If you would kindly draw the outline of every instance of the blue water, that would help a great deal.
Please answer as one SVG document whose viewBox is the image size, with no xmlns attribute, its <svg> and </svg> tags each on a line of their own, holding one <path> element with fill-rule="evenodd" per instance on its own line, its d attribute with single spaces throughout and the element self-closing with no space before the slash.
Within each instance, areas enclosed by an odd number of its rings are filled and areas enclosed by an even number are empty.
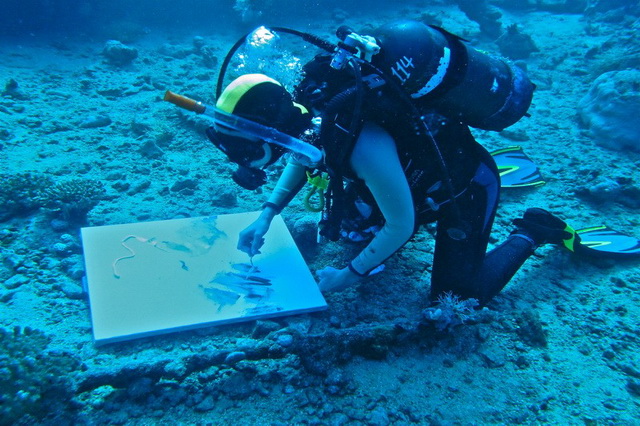
<svg viewBox="0 0 640 426">
<path fill-rule="evenodd" d="M 554 247 L 541 247 L 488 308 L 456 328 L 444 330 L 424 319 L 434 247 L 434 228 L 422 230 L 386 263 L 385 271 L 356 288 L 326 295 L 327 311 L 187 331 L 101 346 L 94 345 L 80 228 L 258 211 L 283 165 L 273 167 L 264 191 L 244 191 L 228 178 L 234 167 L 203 135 L 208 123 L 161 101 L 169 89 L 212 104 L 218 71 L 226 52 L 241 36 L 259 25 L 282 25 L 316 34 L 335 43 L 335 28 L 347 24 L 363 34 L 382 24 L 402 18 L 440 25 L 466 39 L 479 50 L 511 57 L 537 85 L 529 116 L 501 133 L 473 129 L 475 138 L 490 151 L 518 144 L 533 159 L 547 182 L 542 188 L 504 190 L 491 244 L 498 244 L 512 231 L 511 220 L 528 207 L 545 206 L 577 228 L 603 224 L 640 238 L 640 120 L 639 5 L 631 0 L 563 1 L 405 1 L 399 6 L 380 0 L 350 2 L 332 1 L 87 1 L 83 2 L 3 0 L 0 16 L 0 353 L 0 424 L 373 424 L 636 424 L 640 416 L 640 338 L 640 269 L 636 260 L 584 259 Z M 347 264 L 363 247 L 349 243 L 315 244 L 317 215 L 305 211 L 299 196 L 282 215 L 311 271 Z M 269 52 L 241 51 L 246 56 L 231 63 L 230 76 L 259 69 L 293 85 L 301 66 L 318 51 L 283 34 L 281 44 Z M 104 54 L 109 40 L 116 40 L 129 52 L 116 58 Z M 513 24 L 526 39 L 503 38 Z"/>
</svg>

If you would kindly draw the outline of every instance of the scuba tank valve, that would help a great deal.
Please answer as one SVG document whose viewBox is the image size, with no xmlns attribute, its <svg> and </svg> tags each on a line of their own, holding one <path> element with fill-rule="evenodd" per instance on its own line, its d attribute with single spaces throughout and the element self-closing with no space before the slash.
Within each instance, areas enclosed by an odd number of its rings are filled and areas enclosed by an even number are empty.
<svg viewBox="0 0 640 426">
<path fill-rule="evenodd" d="M 380 47 L 372 36 L 363 36 L 359 35 L 346 26 L 340 26 L 336 32 L 337 37 L 342 40 L 338 45 L 330 65 L 334 69 L 339 70 L 344 68 L 349 58 L 357 56 L 366 61 L 370 62 L 373 56 L 380 52 Z"/>
</svg>

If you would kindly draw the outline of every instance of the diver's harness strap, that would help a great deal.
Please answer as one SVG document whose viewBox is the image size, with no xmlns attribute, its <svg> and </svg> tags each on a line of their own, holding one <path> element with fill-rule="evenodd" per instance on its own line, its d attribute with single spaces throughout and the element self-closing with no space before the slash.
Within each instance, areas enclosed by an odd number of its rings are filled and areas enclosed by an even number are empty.
<svg viewBox="0 0 640 426">
<path fill-rule="evenodd" d="M 345 214 L 347 198 L 344 187 L 344 171 L 348 166 L 348 162 L 354 149 L 357 138 L 364 123 L 361 112 L 364 99 L 364 92 L 378 88 L 385 84 L 384 80 L 378 75 L 369 75 L 362 77 L 359 65 L 354 59 L 351 64 L 356 75 L 356 86 L 350 88 L 333 97 L 327 105 L 320 133 L 325 140 L 330 139 L 330 143 L 325 146 L 327 153 L 325 167 L 330 178 L 328 187 L 325 193 L 325 206 L 321 220 L 319 234 L 332 241 L 338 241 L 343 218 Z M 338 115 L 345 104 L 351 101 L 354 105 L 349 129 L 337 122 Z"/>
<path fill-rule="evenodd" d="M 428 142 L 439 165 L 442 182 L 451 204 L 451 210 L 458 225 L 448 230 L 450 237 L 456 240 L 461 240 L 466 238 L 469 232 L 468 225 L 463 223 L 457 202 L 451 176 L 436 140 L 420 112 L 408 95 L 380 70 L 372 64 L 352 58 L 352 65 L 356 71 L 356 81 L 357 87 L 350 88 L 337 95 L 328 103 L 321 131 L 321 135 L 332 138 L 332 143 L 324 147 L 328 154 L 324 157 L 331 162 L 326 164 L 327 170 L 331 179 L 328 190 L 325 194 L 325 209 L 320 225 L 320 235 L 334 241 L 339 238 L 342 219 L 344 215 L 346 197 L 343 185 L 343 172 L 348 166 L 347 162 L 354 148 L 357 136 L 363 124 L 361 112 L 363 93 L 365 89 L 373 89 L 387 85 L 396 92 L 409 109 L 416 134 L 423 136 Z M 351 126 L 348 130 L 334 122 L 338 112 L 338 107 L 357 95 Z M 359 76 L 361 64 L 369 68 L 375 73 L 363 77 Z M 453 82 L 449 82 L 447 90 L 452 87 Z M 341 131 L 336 138 L 336 130 Z"/>
</svg>

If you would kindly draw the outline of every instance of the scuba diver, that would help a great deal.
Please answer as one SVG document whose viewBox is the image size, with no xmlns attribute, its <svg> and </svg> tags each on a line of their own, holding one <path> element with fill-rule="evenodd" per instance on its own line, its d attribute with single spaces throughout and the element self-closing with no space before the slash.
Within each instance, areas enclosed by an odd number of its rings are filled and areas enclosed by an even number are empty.
<svg viewBox="0 0 640 426">
<path fill-rule="evenodd" d="M 508 62 L 473 49 L 465 41 L 443 29 L 411 21 L 387 24 L 368 36 L 362 36 L 343 26 L 338 30 L 339 46 L 320 46 L 326 50 L 304 66 L 304 77 L 291 94 L 277 81 L 263 74 L 248 74 L 238 77 L 221 92 L 223 72 L 219 81 L 215 113 L 222 119 L 206 131 L 209 139 L 239 166 L 232 180 L 250 191 L 267 182 L 264 168 L 274 163 L 287 151 L 294 151 L 257 219 L 239 235 L 238 249 L 252 256 L 259 254 L 273 217 L 281 212 L 312 176 L 318 178 L 323 171 L 329 176 L 319 234 L 334 241 L 343 235 L 369 243 L 348 265 L 325 268 L 317 272 L 321 291 L 341 290 L 380 270 L 380 266 L 410 240 L 422 224 L 437 223 L 430 295 L 432 302 L 448 291 L 462 298 L 476 298 L 482 307 L 498 294 L 524 262 L 543 244 L 563 244 L 571 249 L 580 238 L 565 222 L 541 208 L 528 209 L 505 241 L 487 253 L 489 237 L 499 201 L 500 177 L 492 156 L 473 138 L 469 127 L 499 131 L 511 125 L 527 114 L 535 87 L 521 69 Z M 291 140 L 321 152 L 322 157 L 289 148 Z"/>
</svg>

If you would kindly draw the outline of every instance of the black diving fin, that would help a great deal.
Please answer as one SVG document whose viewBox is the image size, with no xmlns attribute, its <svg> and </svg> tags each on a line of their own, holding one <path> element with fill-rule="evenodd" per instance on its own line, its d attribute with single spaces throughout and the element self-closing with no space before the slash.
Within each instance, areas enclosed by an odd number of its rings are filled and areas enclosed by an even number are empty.
<svg viewBox="0 0 640 426">
<path fill-rule="evenodd" d="M 574 246 L 574 251 L 579 254 L 623 258 L 632 258 L 636 257 L 640 258 L 640 240 L 612 229 L 604 225 L 575 230 L 579 237 L 579 243 Z"/>
<path fill-rule="evenodd" d="M 501 179 L 501 187 L 510 188 L 535 187 L 546 184 L 537 166 L 524 152 L 520 146 L 512 146 L 490 152 L 498 168 Z"/>
</svg>

